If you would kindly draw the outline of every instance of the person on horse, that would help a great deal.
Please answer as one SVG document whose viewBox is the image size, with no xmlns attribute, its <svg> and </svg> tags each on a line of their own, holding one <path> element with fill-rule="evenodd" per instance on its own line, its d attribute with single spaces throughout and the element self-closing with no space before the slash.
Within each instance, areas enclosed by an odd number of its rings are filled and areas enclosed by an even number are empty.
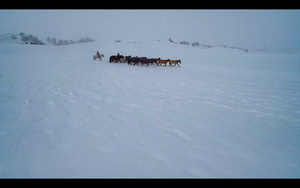
<svg viewBox="0 0 300 188">
<path fill-rule="evenodd" d="M 98 58 L 100 58 L 100 54 L 98 50 L 96 53 L 96 54 Z"/>
<path fill-rule="evenodd" d="M 120 54 L 118 52 L 117 57 L 120 57 Z"/>
</svg>

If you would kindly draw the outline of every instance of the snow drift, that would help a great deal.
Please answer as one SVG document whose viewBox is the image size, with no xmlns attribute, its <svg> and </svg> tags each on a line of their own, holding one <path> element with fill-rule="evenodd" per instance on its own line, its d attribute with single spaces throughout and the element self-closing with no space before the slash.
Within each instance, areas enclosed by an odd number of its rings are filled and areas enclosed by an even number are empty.
<svg viewBox="0 0 300 188">
<path fill-rule="evenodd" d="M 203 49 L 180 45 L 175 45 L 167 41 L 149 41 L 138 43 L 123 42 L 117 43 L 104 43 L 98 42 L 60 46 L 47 45 L 39 46 L 12 44 L 0 44 L 0 177 L 299 177 L 300 169 L 300 73 L 300 54 L 249 52 L 224 48 L 211 48 Z M 182 59 L 181 67 L 131 66 L 124 64 L 108 63 L 109 56 L 118 54 L 152 58 L 173 59 Z M 97 50 L 105 55 L 104 61 L 93 61 L 92 58 Z"/>
</svg>

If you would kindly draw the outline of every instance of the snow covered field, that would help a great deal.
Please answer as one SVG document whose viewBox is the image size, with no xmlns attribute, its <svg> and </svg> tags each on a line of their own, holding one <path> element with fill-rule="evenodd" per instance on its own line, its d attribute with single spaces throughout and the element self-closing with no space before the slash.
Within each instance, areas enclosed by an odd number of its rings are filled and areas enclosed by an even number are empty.
<svg viewBox="0 0 300 188">
<path fill-rule="evenodd" d="M 0 177 L 300 177 L 300 53 L 251 52 L 222 48 L 210 48 L 202 49 L 194 47 L 173 44 L 164 40 L 159 42 L 155 41 L 108 43 L 95 42 L 62 46 L 43 45 L 0 44 Z M 109 56 L 118 54 L 167 59 L 182 59 L 181 67 L 136 66 L 108 63 Z M 104 61 L 93 61 L 92 57 L 98 50 L 105 55 Z"/>
</svg>

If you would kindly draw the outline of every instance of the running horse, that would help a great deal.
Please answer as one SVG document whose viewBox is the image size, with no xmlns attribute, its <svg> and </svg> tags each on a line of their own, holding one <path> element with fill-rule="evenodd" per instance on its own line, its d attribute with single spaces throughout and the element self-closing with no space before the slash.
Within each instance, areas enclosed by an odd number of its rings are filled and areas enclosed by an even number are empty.
<svg viewBox="0 0 300 188">
<path fill-rule="evenodd" d="M 102 61 L 102 58 L 105 56 L 102 54 L 101 53 L 98 57 L 98 55 L 94 55 L 93 58 L 93 60 L 100 59 L 98 60 Z"/>
<path fill-rule="evenodd" d="M 170 62 L 170 59 L 164 60 L 160 60 L 162 59 L 158 60 L 158 64 L 157 65 L 159 66 L 163 64 L 166 66 L 167 66 L 167 63 Z"/>
<path fill-rule="evenodd" d="M 110 64 L 111 62 L 115 63 L 119 63 L 117 62 L 121 63 L 125 62 L 126 58 L 126 56 L 121 55 L 117 56 L 111 55 L 113 56 L 110 56 L 109 60 Z"/>
<path fill-rule="evenodd" d="M 181 60 L 170 60 L 169 65 L 169 66 L 173 66 L 174 64 L 174 66 L 178 65 L 180 68 L 179 63 L 181 64 Z"/>
</svg>

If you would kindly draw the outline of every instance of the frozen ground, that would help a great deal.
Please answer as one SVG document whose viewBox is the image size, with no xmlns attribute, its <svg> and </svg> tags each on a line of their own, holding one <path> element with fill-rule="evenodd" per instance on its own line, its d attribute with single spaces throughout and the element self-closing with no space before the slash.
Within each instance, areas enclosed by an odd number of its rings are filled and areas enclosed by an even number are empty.
<svg viewBox="0 0 300 188">
<path fill-rule="evenodd" d="M 173 44 L 167 41 L 149 41 L 138 43 L 122 43 L 103 43 L 99 42 L 61 46 L 46 45 L 42 46 L 13 44 L 0 44 L 0 177 L 300 177 L 300 53 L 245 52 L 238 50 L 219 48 L 203 49 Z M 124 55 L 145 56 L 150 58 L 181 59 L 181 67 L 131 66 L 124 64 L 109 64 L 108 57 L 119 53 Z M 92 57 L 98 50 L 105 55 L 104 62 L 93 61 Z"/>
</svg>

